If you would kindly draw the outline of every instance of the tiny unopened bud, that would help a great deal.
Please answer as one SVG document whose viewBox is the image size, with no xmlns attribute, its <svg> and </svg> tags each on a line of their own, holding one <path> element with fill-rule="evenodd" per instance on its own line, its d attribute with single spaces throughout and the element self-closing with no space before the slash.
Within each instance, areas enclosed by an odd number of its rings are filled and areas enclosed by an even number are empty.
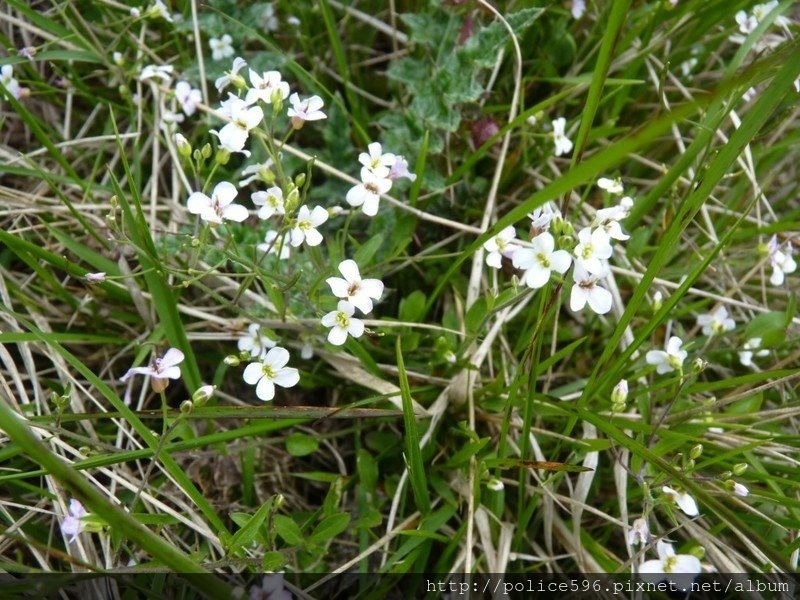
<svg viewBox="0 0 800 600">
<path fill-rule="evenodd" d="M 193 408 L 193 404 L 191 400 L 186 400 L 181 403 L 179 408 L 181 413 L 184 414 L 190 414 Z"/>
<path fill-rule="evenodd" d="M 736 482 L 732 482 L 732 490 L 734 494 L 740 497 L 746 497 L 749 495 L 749 491 L 747 487 L 740 483 Z"/>
<path fill-rule="evenodd" d="M 231 154 L 229 151 L 223 148 L 218 148 L 218 149 L 215 155 L 215 161 L 220 165 L 225 165 L 229 162 Z"/>
<path fill-rule="evenodd" d="M 213 149 L 210 143 L 206 143 L 202 148 L 201 150 L 201 154 L 202 158 L 207 159 L 211 157 L 213 152 Z"/>
<path fill-rule="evenodd" d="M 273 504 L 273 509 L 276 510 L 280 509 L 283 505 L 285 501 L 285 497 L 281 494 L 277 494 L 274 499 Z"/>
<path fill-rule="evenodd" d="M 285 211 L 291 214 L 298 207 L 300 196 L 298 188 L 293 188 L 288 194 L 285 200 Z"/>
<path fill-rule="evenodd" d="M 690 459 L 686 461 L 685 467 L 684 471 L 688 472 L 693 470 L 695 466 L 695 460 L 690 458 Z"/>
<path fill-rule="evenodd" d="M 694 373 L 700 373 L 706 369 L 708 365 L 708 362 L 698 357 L 693 361 L 692 365 L 692 369 Z"/>
<path fill-rule="evenodd" d="M 197 162 L 199 162 L 204 158 L 200 149 L 195 149 L 192 154 L 193 159 Z"/>
<path fill-rule="evenodd" d="M 502 481 L 496 478 L 492 478 L 487 481 L 486 486 L 489 489 L 496 492 L 502 491 L 504 489 L 504 485 Z"/>
<path fill-rule="evenodd" d="M 234 355 L 230 355 L 225 357 L 224 362 L 227 365 L 233 367 L 239 366 L 241 362 L 238 356 Z"/>
<path fill-rule="evenodd" d="M 702 455 L 703 451 L 703 445 L 701 444 L 696 444 L 690 451 L 690 458 L 695 459 L 699 458 Z"/>
<path fill-rule="evenodd" d="M 210 398 L 212 398 L 216 390 L 216 386 L 210 385 L 204 385 L 195 391 L 192 397 L 192 401 L 196 407 L 200 407 L 204 405 Z"/>
<path fill-rule="evenodd" d="M 141 14 L 140 9 L 135 7 L 134 7 L 130 9 L 130 15 L 135 18 L 139 18 Z"/>
<path fill-rule="evenodd" d="M 114 52 L 112 55 L 113 61 L 116 65 L 121 67 L 123 66 L 125 62 L 123 54 L 120 52 Z"/>
<path fill-rule="evenodd" d="M 735 465 L 734 465 L 732 469 L 733 473 L 738 476 L 740 476 L 747 470 L 749 465 L 746 463 L 739 463 Z"/>
<path fill-rule="evenodd" d="M 302 172 L 296 176 L 294 181 L 297 188 L 302 188 L 306 181 L 306 173 Z"/>
<path fill-rule="evenodd" d="M 611 396 L 612 404 L 617 405 L 625 405 L 628 395 L 628 384 L 626 379 L 621 379 L 616 385 L 612 391 Z"/>
<path fill-rule="evenodd" d="M 720 474 L 720 479 L 725 480 L 730 479 L 733 475 L 732 471 L 726 471 Z"/>
<path fill-rule="evenodd" d="M 192 153 L 192 148 L 186 137 L 179 133 L 174 134 L 174 140 L 179 154 L 187 159 Z"/>
<path fill-rule="evenodd" d="M 757 246 L 757 252 L 760 257 L 765 257 L 769 255 L 770 253 L 769 245 L 766 243 L 761 242 Z"/>
<path fill-rule="evenodd" d="M 102 272 L 97 272 L 95 273 L 87 273 L 85 276 L 86 281 L 89 283 L 100 283 L 106 281 L 106 273 Z"/>
<path fill-rule="evenodd" d="M 663 297 L 661 291 L 656 291 L 653 295 L 652 308 L 653 306 L 653 312 L 656 312 L 660 310 L 663 304 Z"/>
<path fill-rule="evenodd" d="M 273 109 L 274 114 L 278 114 L 281 113 L 283 105 L 283 96 L 280 89 L 275 89 L 271 96 L 271 101 Z"/>
</svg>

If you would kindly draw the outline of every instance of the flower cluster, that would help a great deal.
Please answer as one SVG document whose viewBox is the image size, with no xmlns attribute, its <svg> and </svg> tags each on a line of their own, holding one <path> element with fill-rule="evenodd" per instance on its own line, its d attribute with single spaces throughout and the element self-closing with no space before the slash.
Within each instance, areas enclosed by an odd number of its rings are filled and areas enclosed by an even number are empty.
<svg viewBox="0 0 800 600">
<path fill-rule="evenodd" d="M 348 259 L 340 263 L 338 269 L 343 277 L 331 277 L 326 280 L 331 289 L 332 294 L 341 299 L 337 305 L 337 309 L 324 315 L 321 320 L 322 325 L 330 329 L 327 340 L 334 345 L 344 345 L 348 336 L 358 338 L 364 333 L 365 327 L 363 321 L 354 316 L 357 308 L 364 316 L 373 310 L 373 300 L 377 301 L 381 298 L 384 290 L 384 285 L 379 279 L 362 279 L 358 266 L 353 260 Z"/>
<path fill-rule="evenodd" d="M 620 223 L 628 214 L 634 202 L 630 197 L 624 197 L 614 206 L 598 210 L 591 224 L 578 232 L 576 241 L 572 235 L 573 227 L 563 219 L 558 210 L 546 205 L 529 215 L 531 239 L 527 245 L 516 239 L 516 232 L 513 226 L 507 227 L 484 244 L 487 265 L 494 268 L 501 268 L 503 256 L 510 258 L 514 267 L 522 271 L 521 281 L 535 290 L 544 287 L 550 280 L 553 272 L 564 275 L 574 263 L 570 307 L 574 311 L 580 311 L 587 305 L 598 314 L 605 314 L 610 311 L 612 304 L 612 294 L 599 283 L 610 274 L 608 262 L 613 253 L 612 240 L 624 241 L 630 237 L 622 231 Z M 612 195 L 622 194 L 623 187 L 620 181 L 600 178 L 597 185 Z M 551 224 L 556 235 L 550 232 Z M 572 247 L 572 253 L 564 248 Z"/>
<path fill-rule="evenodd" d="M 368 152 L 363 152 L 359 155 L 358 159 L 362 166 L 360 173 L 361 182 L 350 189 L 347 193 L 345 198 L 349 205 L 355 207 L 360 207 L 364 214 L 371 217 L 377 215 L 380 196 L 388 192 L 391 188 L 394 181 L 402 177 L 407 178 L 414 182 L 417 176 L 409 172 L 407 160 L 402 156 L 391 153 L 384 153 L 380 143 L 375 142 L 368 145 Z"/>
</svg>

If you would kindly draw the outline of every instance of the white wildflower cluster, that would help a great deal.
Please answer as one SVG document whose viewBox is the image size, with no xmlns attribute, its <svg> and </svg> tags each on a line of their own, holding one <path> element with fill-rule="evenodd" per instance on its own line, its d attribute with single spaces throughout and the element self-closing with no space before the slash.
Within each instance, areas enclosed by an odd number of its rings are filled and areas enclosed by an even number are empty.
<svg viewBox="0 0 800 600">
<path fill-rule="evenodd" d="M 577 241 L 573 236 L 574 227 L 565 221 L 558 210 L 548 204 L 530 214 L 531 224 L 530 230 L 531 238 L 529 244 L 517 239 L 515 227 L 509 226 L 484 244 L 487 265 L 499 269 L 502 265 L 502 257 L 508 257 L 515 268 L 522 271 L 521 282 L 533 289 L 542 288 L 549 282 L 554 272 L 562 276 L 574 265 L 572 272 L 573 284 L 570 296 L 570 308 L 574 311 L 580 311 L 588 304 L 591 310 L 601 315 L 609 312 L 613 303 L 611 293 L 600 284 L 610 273 L 608 262 L 613 253 L 612 240 L 623 241 L 630 237 L 622 231 L 620 223 L 629 213 L 634 201 L 629 197 L 623 197 L 614 206 L 598 210 L 591 224 L 577 232 Z M 611 196 L 620 196 L 624 191 L 622 182 L 601 177 L 597 185 Z"/>
<path fill-rule="evenodd" d="M 391 189 L 393 182 L 402 177 L 414 181 L 417 176 L 409 172 L 407 160 L 402 156 L 383 152 L 381 144 L 377 142 L 368 144 L 368 152 L 362 152 L 358 158 L 361 165 L 360 177 L 361 182 L 350 189 L 346 195 L 346 200 L 351 207 L 360 207 L 364 214 L 371 217 L 377 215 L 380 197 Z"/>
<path fill-rule="evenodd" d="M 778 0 L 772 0 L 768 2 L 755 5 L 750 12 L 741 9 L 733 16 L 739 32 L 730 36 L 730 41 L 739 44 L 743 44 L 749 35 L 755 31 L 761 22 L 765 20 L 779 5 Z M 772 25 L 782 30 L 783 34 L 767 33 L 756 42 L 753 49 L 760 51 L 766 48 L 773 48 L 779 45 L 791 37 L 789 27 L 792 22 L 786 17 L 778 14 L 772 21 Z"/>
<path fill-rule="evenodd" d="M 340 263 L 338 269 L 343 277 L 331 277 L 326 280 L 334 296 L 340 298 L 336 310 L 328 313 L 321 318 L 322 325 L 330 329 L 328 336 L 328 340 L 331 344 L 339 346 L 345 343 L 348 335 L 356 339 L 364 334 L 365 327 L 363 321 L 354 316 L 357 308 L 364 316 L 373 310 L 373 302 L 381 299 L 384 289 L 384 284 L 379 279 L 362 279 L 358 266 L 353 260 L 348 259 Z"/>
</svg>

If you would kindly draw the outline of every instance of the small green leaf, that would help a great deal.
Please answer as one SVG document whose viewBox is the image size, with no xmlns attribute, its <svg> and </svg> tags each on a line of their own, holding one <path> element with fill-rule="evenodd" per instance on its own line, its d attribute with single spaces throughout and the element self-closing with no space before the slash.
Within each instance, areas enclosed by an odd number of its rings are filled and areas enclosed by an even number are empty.
<svg viewBox="0 0 800 600">
<path fill-rule="evenodd" d="M 350 515 L 347 513 L 337 513 L 325 518 L 319 523 L 310 536 L 309 541 L 315 544 L 323 544 L 345 530 L 350 522 Z"/>
<path fill-rule="evenodd" d="M 275 551 L 271 551 L 266 553 L 265 553 L 262 559 L 262 571 L 267 572 L 276 572 L 281 570 L 286 565 L 286 559 L 282 552 Z"/>
<path fill-rule="evenodd" d="M 306 456 L 313 453 L 318 449 L 319 443 L 317 438 L 301 433 L 296 432 L 289 435 L 286 440 L 286 446 L 287 452 L 293 456 L 298 457 Z"/>
<path fill-rule="evenodd" d="M 303 546 L 305 542 L 302 531 L 297 523 L 290 517 L 283 515 L 276 515 L 274 518 L 274 525 L 276 533 L 290 546 Z"/>
<path fill-rule="evenodd" d="M 274 498 L 269 498 L 258 510 L 254 515 L 245 522 L 232 538 L 229 547 L 232 551 L 244 548 L 250 545 L 255 539 L 259 531 L 270 512 L 273 505 Z"/>
<path fill-rule="evenodd" d="M 409 322 L 418 322 L 424 317 L 424 313 L 426 301 L 426 295 L 420 290 L 415 290 L 400 301 L 399 312 L 399 320 Z"/>
</svg>

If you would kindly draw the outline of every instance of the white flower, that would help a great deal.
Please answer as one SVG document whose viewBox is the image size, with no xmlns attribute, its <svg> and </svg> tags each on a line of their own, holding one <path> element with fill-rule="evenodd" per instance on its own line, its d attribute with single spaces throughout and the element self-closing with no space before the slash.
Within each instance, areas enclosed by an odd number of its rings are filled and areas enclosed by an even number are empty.
<svg viewBox="0 0 800 600">
<path fill-rule="evenodd" d="M 779 286 L 783 284 L 785 279 L 785 274 L 793 273 L 798 266 L 792 256 L 792 245 L 788 244 L 786 252 L 781 251 L 776 235 L 773 235 L 769 244 L 769 257 L 773 272 L 770 278 L 770 283 L 775 286 Z"/>
<path fill-rule="evenodd" d="M 685 578 L 673 578 L 668 576 L 672 574 L 698 575 L 702 569 L 699 559 L 692 555 L 681 554 L 676 556 L 671 544 L 661 541 L 657 543 L 657 551 L 660 559 L 655 560 L 649 560 L 642 563 L 639 568 L 640 574 L 653 574 L 661 576 L 653 579 L 656 581 L 667 579 L 680 585 L 681 589 L 685 589 L 692 580 Z"/>
<path fill-rule="evenodd" d="M 799 78 L 794 81 L 794 87 L 796 91 L 796 92 L 800 93 L 800 78 Z"/>
<path fill-rule="evenodd" d="M 611 257 L 613 251 L 608 234 L 601 227 L 594 230 L 588 228 L 584 228 L 578 232 L 578 236 L 579 242 L 573 251 L 576 258 L 576 264 L 580 264 L 585 270 L 592 274 L 600 276 L 607 270 L 605 260 Z"/>
<path fill-rule="evenodd" d="M 614 179 L 614 180 L 607 178 L 603 177 L 597 180 L 597 186 L 611 194 L 618 195 L 622 194 L 624 190 L 623 186 L 620 179 Z"/>
<path fill-rule="evenodd" d="M 251 363 L 246 367 L 243 373 L 243 380 L 250 385 L 256 385 L 256 394 L 258 398 L 264 401 L 272 400 L 275 395 L 275 384 L 286 388 L 295 386 L 300 380 L 298 369 L 286 366 L 290 357 L 288 350 L 281 347 L 274 347 L 268 351 L 264 357 L 259 361 Z"/>
<path fill-rule="evenodd" d="M 586 5 L 585 0 L 572 0 L 571 13 L 574 19 L 580 19 L 583 15 L 586 9 Z"/>
<path fill-rule="evenodd" d="M 261 587 L 253 586 L 250 588 L 248 600 L 292 600 L 293 596 L 284 586 L 283 573 L 275 573 L 273 574 L 265 575 Z"/>
<path fill-rule="evenodd" d="M 322 317 L 321 322 L 323 326 L 331 328 L 327 338 L 331 344 L 339 346 L 345 343 L 348 335 L 357 338 L 364 334 L 364 322 L 354 317 L 355 307 L 351 303 L 344 300 L 340 300 L 337 306 L 337 310 L 328 313 Z"/>
<path fill-rule="evenodd" d="M 609 312 L 612 306 L 612 296 L 610 292 L 604 288 L 598 285 L 598 280 L 608 274 L 604 272 L 602 275 L 591 274 L 578 262 L 576 262 L 573 272 L 574 283 L 571 291 L 570 300 L 570 309 L 576 312 L 583 309 L 586 304 L 596 313 L 601 315 Z"/>
<path fill-rule="evenodd" d="M 141 81 L 146 81 L 152 79 L 159 79 L 167 83 L 171 81 L 174 68 L 172 65 L 152 65 L 147 65 L 140 70 L 139 79 Z"/>
<path fill-rule="evenodd" d="M 13 65 L 3 65 L 0 69 L 0 83 L 15 99 L 19 99 L 22 95 L 22 89 L 17 81 L 13 76 Z"/>
<path fill-rule="evenodd" d="M 744 343 L 742 351 L 738 352 L 740 363 L 744 366 L 751 366 L 753 356 L 761 357 L 769 355 L 769 350 L 764 349 L 758 350 L 761 347 L 762 338 L 751 338 Z M 755 349 L 759 351 L 754 352 Z"/>
<path fill-rule="evenodd" d="M 215 86 L 220 94 L 222 93 L 227 86 L 233 83 L 240 85 L 244 85 L 245 83 L 242 77 L 237 73 L 247 64 L 245 60 L 240 57 L 234 59 L 232 65 L 232 69 L 220 77 L 215 80 Z"/>
<path fill-rule="evenodd" d="M 270 184 L 274 179 L 271 169 L 273 165 L 272 159 L 268 159 L 263 163 L 253 164 L 246 167 L 242 170 L 241 174 L 244 178 L 239 181 L 240 187 L 244 187 L 257 180 Z"/>
<path fill-rule="evenodd" d="M 768 2 L 755 5 L 752 10 L 753 17 L 759 22 L 763 20 L 772 10 L 778 6 L 778 0 L 771 0 Z M 774 20 L 774 24 L 780 27 L 787 27 L 791 22 L 785 17 L 779 16 Z"/>
<path fill-rule="evenodd" d="M 401 155 L 395 155 L 395 159 L 390 168 L 390 171 L 388 177 L 392 182 L 400 178 L 406 178 L 413 182 L 416 180 L 416 174 L 410 172 L 408 168 L 408 161 Z"/>
<path fill-rule="evenodd" d="M 266 233 L 264 242 L 257 245 L 258 250 L 272 254 L 278 254 L 279 260 L 284 260 L 290 258 L 290 246 L 284 236 L 279 237 L 279 233 L 273 229 L 266 232 Z"/>
<path fill-rule="evenodd" d="M 565 133 L 566 120 L 563 116 L 552 121 L 553 135 L 555 146 L 555 156 L 559 156 L 570 153 L 573 147 L 573 143 L 568 139 Z"/>
<path fill-rule="evenodd" d="M 491 267 L 499 269 L 502 265 L 501 260 L 502 256 L 510 254 L 520 248 L 514 243 L 516 234 L 514 226 L 508 226 L 495 236 L 486 241 L 483 246 L 488 253 L 486 257 L 486 264 Z"/>
<path fill-rule="evenodd" d="M 244 101 L 229 94 L 229 99 L 221 105 L 220 114 L 231 119 L 219 132 L 211 130 L 219 139 L 221 147 L 230 152 L 241 152 L 249 156 L 249 152 L 243 150 L 249 135 L 249 131 L 258 126 L 263 118 L 263 110 L 258 106 L 250 106 Z"/>
<path fill-rule="evenodd" d="M 740 483 L 737 482 L 733 484 L 733 488 L 732 490 L 734 494 L 740 497 L 746 497 L 749 495 L 749 491 L 747 487 Z"/>
<path fill-rule="evenodd" d="M 88 514 L 81 502 L 74 498 L 70 500 L 69 509 L 69 515 L 65 516 L 60 526 L 62 534 L 68 544 L 74 542 L 81 531 L 83 527 L 81 519 Z"/>
<path fill-rule="evenodd" d="M 643 518 L 636 518 L 628 532 L 628 545 L 633 546 L 638 544 L 645 545 L 649 543 L 650 534 L 649 527 L 646 520 Z"/>
<path fill-rule="evenodd" d="M 315 229 L 328 220 L 328 213 L 324 208 L 317 206 L 311 211 L 306 204 L 299 208 L 295 226 L 290 232 L 290 242 L 292 246 L 297 247 L 305 241 L 308 246 L 318 246 L 323 240 L 323 236 Z"/>
<path fill-rule="evenodd" d="M 357 264 L 350 258 L 339 263 L 338 269 L 344 278 L 330 277 L 326 281 L 329 285 L 334 296 L 347 300 L 364 314 L 371 312 L 373 307 L 373 300 L 380 300 L 384 290 L 384 284 L 378 279 L 362 279 Z"/>
<path fill-rule="evenodd" d="M 287 113 L 290 118 L 295 129 L 300 129 L 306 121 L 313 121 L 325 119 L 326 115 L 321 110 L 324 105 L 323 99 L 316 95 L 301 100 L 296 92 L 288 98 L 292 106 L 288 109 Z"/>
<path fill-rule="evenodd" d="M 186 116 L 192 116 L 195 112 L 198 106 L 202 101 L 202 95 L 200 90 L 192 87 L 187 81 L 179 81 L 175 87 L 175 92 L 176 98 Z"/>
<path fill-rule="evenodd" d="M 161 18 L 171 23 L 175 22 L 174 21 L 169 9 L 162 0 L 154 0 L 154 3 L 146 10 L 145 17 L 153 19 Z"/>
<path fill-rule="evenodd" d="M 684 77 L 688 77 L 699 62 L 697 57 L 691 57 L 686 60 L 680 63 L 681 72 Z"/>
<path fill-rule="evenodd" d="M 268 31 L 275 31 L 279 29 L 279 22 L 275 14 L 274 6 L 270 3 L 264 3 L 262 12 L 258 19 L 262 28 Z"/>
<path fill-rule="evenodd" d="M 225 34 L 218 38 L 212 37 L 209 41 L 209 45 L 212 51 L 212 60 L 217 61 L 230 57 L 234 55 L 234 50 L 232 46 L 232 39 L 229 34 Z"/>
<path fill-rule="evenodd" d="M 281 100 L 285 100 L 289 95 L 290 90 L 287 82 L 282 81 L 281 73 L 277 71 L 265 71 L 261 77 L 254 70 L 250 69 L 249 75 L 252 88 L 248 89 L 246 97 L 246 101 L 249 105 L 259 100 L 267 104 L 271 104 L 277 93 Z"/>
<path fill-rule="evenodd" d="M 248 211 L 244 206 L 232 203 L 238 193 L 237 189 L 232 183 L 222 181 L 216 185 L 210 197 L 200 192 L 195 192 L 190 195 L 187 201 L 187 208 L 190 213 L 199 215 L 205 221 L 211 224 L 220 224 L 226 220 L 238 222 L 244 221 L 248 216 Z"/>
<path fill-rule="evenodd" d="M 711 313 L 697 316 L 697 325 L 702 327 L 702 334 L 709 336 L 733 330 L 735 327 L 735 321 L 728 316 L 727 310 L 724 306 L 720 306 Z"/>
<path fill-rule="evenodd" d="M 392 186 L 391 180 L 383 177 L 378 176 L 366 167 L 361 168 L 361 183 L 351 188 L 346 195 L 346 200 L 351 206 L 356 207 L 361 206 L 364 214 L 368 216 L 375 216 L 378 211 L 380 195 L 389 191 Z"/>
<path fill-rule="evenodd" d="M 525 271 L 522 280 L 530 287 L 536 289 L 540 288 L 547 284 L 550 279 L 552 270 L 562 274 L 568 270 L 571 263 L 571 258 L 568 252 L 561 250 L 555 250 L 555 240 L 549 232 L 544 232 L 531 239 L 531 248 L 522 248 L 515 250 L 512 256 L 512 262 L 514 267 Z"/>
<path fill-rule="evenodd" d="M 679 492 L 667 486 L 663 486 L 662 491 L 668 499 L 675 503 L 688 517 L 694 517 L 699 515 L 699 510 L 696 502 L 692 496 L 685 492 Z"/>
<path fill-rule="evenodd" d="M 169 348 L 161 358 L 155 358 L 150 366 L 130 368 L 119 380 L 125 382 L 132 376 L 137 374 L 146 375 L 156 380 L 175 379 L 179 379 L 181 375 L 179 364 L 184 361 L 184 356 L 183 352 L 176 348 Z"/>
<path fill-rule="evenodd" d="M 633 200 L 626 196 L 621 199 L 618 205 L 611 207 L 597 210 L 592 226 L 600 228 L 611 238 L 622 241 L 629 239 L 631 237 L 622 231 L 619 221 L 625 219 L 628 215 L 633 204 Z"/>
<path fill-rule="evenodd" d="M 238 339 L 237 344 L 238 349 L 243 352 L 249 352 L 252 357 L 259 357 L 266 353 L 266 351 L 276 346 L 276 341 L 272 340 L 268 336 L 261 333 L 261 325 L 253 323 L 248 326 L 248 333 Z"/>
<path fill-rule="evenodd" d="M 90 283 L 100 283 L 106 280 L 106 272 L 97 272 L 95 273 L 87 273 L 84 278 Z"/>
<path fill-rule="evenodd" d="M 255 205 L 261 207 L 258 212 L 258 217 L 263 220 L 269 219 L 272 215 L 277 214 L 281 215 L 285 214 L 285 208 L 283 194 L 281 188 L 276 186 L 272 186 L 265 191 L 259 191 L 251 194 L 251 199 Z"/>
<path fill-rule="evenodd" d="M 554 209 L 549 202 L 529 213 L 528 216 L 531 220 L 532 238 L 548 230 L 551 222 L 556 216 L 560 216 L 560 212 L 558 209 Z"/>
<path fill-rule="evenodd" d="M 751 33 L 757 26 L 758 22 L 754 16 L 747 14 L 744 10 L 740 10 L 735 15 L 735 20 L 739 27 L 739 30 L 742 34 L 747 35 Z"/>
<path fill-rule="evenodd" d="M 389 153 L 383 153 L 381 143 L 375 142 L 368 145 L 368 153 L 363 152 L 359 154 L 358 161 L 377 178 L 388 178 L 392 167 L 396 161 L 396 155 Z"/>
<path fill-rule="evenodd" d="M 658 350 L 652 350 L 647 352 L 646 357 L 646 363 L 656 366 L 657 373 L 662 374 L 677 370 L 682 370 L 682 365 L 688 354 L 685 350 L 682 350 L 683 341 L 676 336 L 672 336 L 668 341 L 664 351 Z"/>
</svg>

